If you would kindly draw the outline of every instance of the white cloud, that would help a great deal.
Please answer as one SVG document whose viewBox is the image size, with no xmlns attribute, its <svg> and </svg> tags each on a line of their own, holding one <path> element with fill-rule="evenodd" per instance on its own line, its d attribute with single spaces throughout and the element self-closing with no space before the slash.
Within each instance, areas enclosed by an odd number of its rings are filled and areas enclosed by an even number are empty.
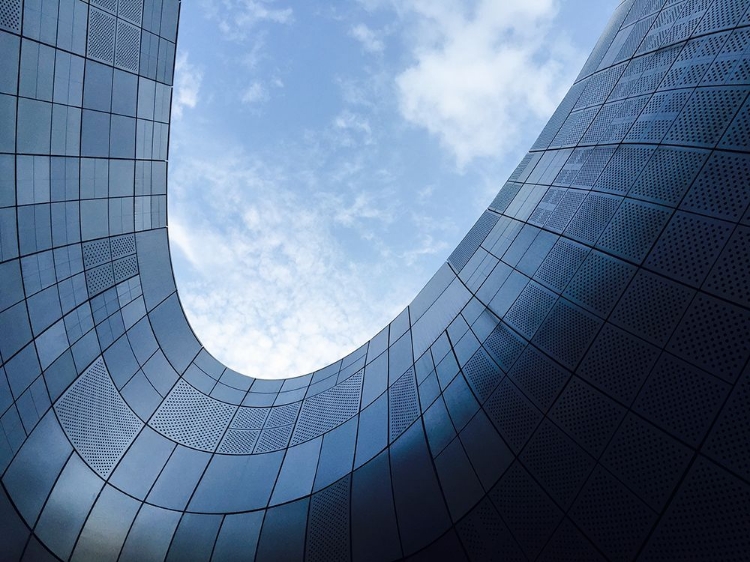
<svg viewBox="0 0 750 562">
<path fill-rule="evenodd" d="M 242 102 L 250 105 L 267 101 L 269 98 L 269 94 L 266 88 L 259 81 L 255 81 L 242 93 L 241 98 Z"/>
<path fill-rule="evenodd" d="M 216 20 L 223 35 L 229 40 L 241 42 L 251 36 L 250 32 L 259 24 L 265 22 L 288 24 L 293 21 L 293 8 L 272 8 L 273 1 L 245 0 L 204 0 L 203 6 L 210 18 Z"/>
<path fill-rule="evenodd" d="M 184 108 L 195 108 L 197 104 L 203 77 L 203 70 L 188 62 L 188 52 L 181 52 L 176 58 L 175 66 L 174 95 L 172 106 L 172 114 L 174 118 L 178 119 L 182 117 Z"/>
<path fill-rule="evenodd" d="M 349 33 L 350 36 L 360 42 L 364 50 L 371 53 L 379 53 L 383 51 L 385 47 L 384 43 L 377 35 L 374 31 L 364 24 L 360 23 L 350 28 Z"/>
<path fill-rule="evenodd" d="M 220 156 L 205 154 L 203 158 L 187 157 L 171 167 L 170 238 L 175 259 L 189 262 L 192 275 L 178 277 L 177 281 L 189 320 L 204 345 L 229 366 L 250 375 L 274 378 L 297 375 L 317 369 L 357 348 L 395 316 L 418 288 L 409 283 L 384 287 L 376 281 L 384 274 L 373 275 L 367 262 L 354 262 L 344 251 L 333 227 L 367 219 L 377 212 L 366 195 L 356 196 L 348 203 L 342 195 L 337 207 L 326 196 L 310 197 L 283 170 L 270 167 L 238 150 Z M 206 218 L 221 215 L 221 223 Z M 392 265 L 391 275 L 397 275 L 396 265 Z"/>
<path fill-rule="evenodd" d="M 531 122 L 538 127 L 538 121 L 551 113 L 572 81 L 583 57 L 563 35 L 553 35 L 550 25 L 557 12 L 557 0 L 480 0 L 476 3 L 411 0 L 399 8 L 407 27 L 414 62 L 396 77 L 401 114 L 409 122 L 425 128 L 440 139 L 441 143 L 453 153 L 460 168 L 476 157 L 499 156 L 503 150 L 514 148 L 521 130 Z"/>
</svg>

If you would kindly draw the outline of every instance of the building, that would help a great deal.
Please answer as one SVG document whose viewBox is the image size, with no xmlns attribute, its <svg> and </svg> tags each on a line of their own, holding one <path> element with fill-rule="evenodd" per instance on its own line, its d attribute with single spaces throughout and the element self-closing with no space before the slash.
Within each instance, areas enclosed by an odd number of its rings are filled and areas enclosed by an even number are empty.
<svg viewBox="0 0 750 562">
<path fill-rule="evenodd" d="M 255 380 L 228 370 L 204 350 L 185 320 L 171 274 L 166 213 L 169 115 L 179 0 L 0 0 L 0 558 L 11 560 L 238 560 L 329 560 L 662 559 L 741 560 L 750 553 L 750 168 L 750 11 L 745 0 L 626 0 L 620 4 L 576 81 L 532 148 L 484 214 L 408 308 L 358 351 L 317 372 L 283 381 Z"/>
</svg>

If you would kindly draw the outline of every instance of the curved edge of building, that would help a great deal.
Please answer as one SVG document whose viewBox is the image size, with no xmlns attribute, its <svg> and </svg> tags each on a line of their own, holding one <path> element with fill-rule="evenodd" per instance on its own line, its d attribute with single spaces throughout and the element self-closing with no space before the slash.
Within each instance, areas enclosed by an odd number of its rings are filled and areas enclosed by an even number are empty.
<svg viewBox="0 0 750 562">
<path fill-rule="evenodd" d="M 398 560 L 590 560 L 745 559 L 750 549 L 750 157 L 750 10 L 743 0 L 626 0 L 620 4 L 578 78 L 523 161 L 458 247 L 406 310 L 360 349 L 318 372 L 281 381 L 249 379 L 224 367 L 201 346 L 183 315 L 170 265 L 166 211 L 169 119 L 179 0 L 0 0 L 0 558 L 11 560 Z"/>
</svg>

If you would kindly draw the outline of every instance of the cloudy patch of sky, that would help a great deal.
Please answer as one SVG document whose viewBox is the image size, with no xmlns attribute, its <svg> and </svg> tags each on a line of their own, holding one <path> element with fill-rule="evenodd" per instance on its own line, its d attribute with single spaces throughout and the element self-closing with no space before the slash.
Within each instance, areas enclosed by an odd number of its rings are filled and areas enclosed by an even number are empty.
<svg viewBox="0 0 750 562">
<path fill-rule="evenodd" d="M 613 0 L 367 0 L 334 4 L 256 0 L 210 0 L 183 4 L 176 70 L 170 157 L 169 228 L 175 274 L 185 312 L 202 343 L 219 359 L 244 374 L 269 378 L 300 375 L 321 367 L 360 346 L 402 310 L 441 264 L 502 186 L 572 82 L 617 2 Z"/>
</svg>

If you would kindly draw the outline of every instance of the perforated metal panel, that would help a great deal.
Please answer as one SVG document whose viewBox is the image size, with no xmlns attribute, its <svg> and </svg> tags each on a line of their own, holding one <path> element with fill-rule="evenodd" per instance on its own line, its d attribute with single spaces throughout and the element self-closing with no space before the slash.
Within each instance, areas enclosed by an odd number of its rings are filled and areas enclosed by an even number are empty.
<svg viewBox="0 0 750 562">
<path fill-rule="evenodd" d="M 350 560 L 350 534 L 349 530 L 350 478 L 346 477 L 335 484 L 312 496 L 310 505 L 309 522 L 306 545 L 306 559 L 311 561 L 332 562 Z"/>
<path fill-rule="evenodd" d="M 396 380 L 389 390 L 390 436 L 390 440 L 393 441 L 407 429 L 418 417 L 420 410 L 417 395 L 416 382 L 413 369 L 410 369 Z"/>
<path fill-rule="evenodd" d="M 121 68 L 135 72 L 139 70 L 139 63 L 140 43 L 141 33 L 140 29 L 121 20 L 118 20 L 117 25 L 115 60 L 115 65 Z"/>
<path fill-rule="evenodd" d="M 0 4 L 0 28 L 6 29 L 12 31 L 19 32 L 21 23 L 21 0 L 3 0 Z"/>
<path fill-rule="evenodd" d="M 183 380 L 180 379 L 150 420 L 149 425 L 166 436 L 179 443 L 201 450 L 211 451 L 215 450 L 237 407 L 213 399 L 200 392 Z"/>
<path fill-rule="evenodd" d="M 362 382 L 364 370 L 360 370 L 343 382 L 304 401 L 294 431 L 291 441 L 291 445 L 295 445 L 318 436 L 338 426 L 354 416 L 359 411 Z"/>
<path fill-rule="evenodd" d="M 449 262 L 455 267 L 457 271 L 461 271 L 471 257 L 476 251 L 497 222 L 499 217 L 493 213 L 485 212 L 467 234 L 448 259 Z"/>
<path fill-rule="evenodd" d="M 88 43 L 87 52 L 88 56 L 94 59 L 111 64 L 113 63 L 115 43 L 115 17 L 96 9 L 91 8 L 89 12 Z"/>
<path fill-rule="evenodd" d="M 112 382 L 103 360 L 100 356 L 75 382 L 63 395 L 54 406 L 62 427 L 81 456 L 100 476 L 106 478 L 110 473 L 143 426 L 142 422 L 123 400 Z"/>
</svg>

